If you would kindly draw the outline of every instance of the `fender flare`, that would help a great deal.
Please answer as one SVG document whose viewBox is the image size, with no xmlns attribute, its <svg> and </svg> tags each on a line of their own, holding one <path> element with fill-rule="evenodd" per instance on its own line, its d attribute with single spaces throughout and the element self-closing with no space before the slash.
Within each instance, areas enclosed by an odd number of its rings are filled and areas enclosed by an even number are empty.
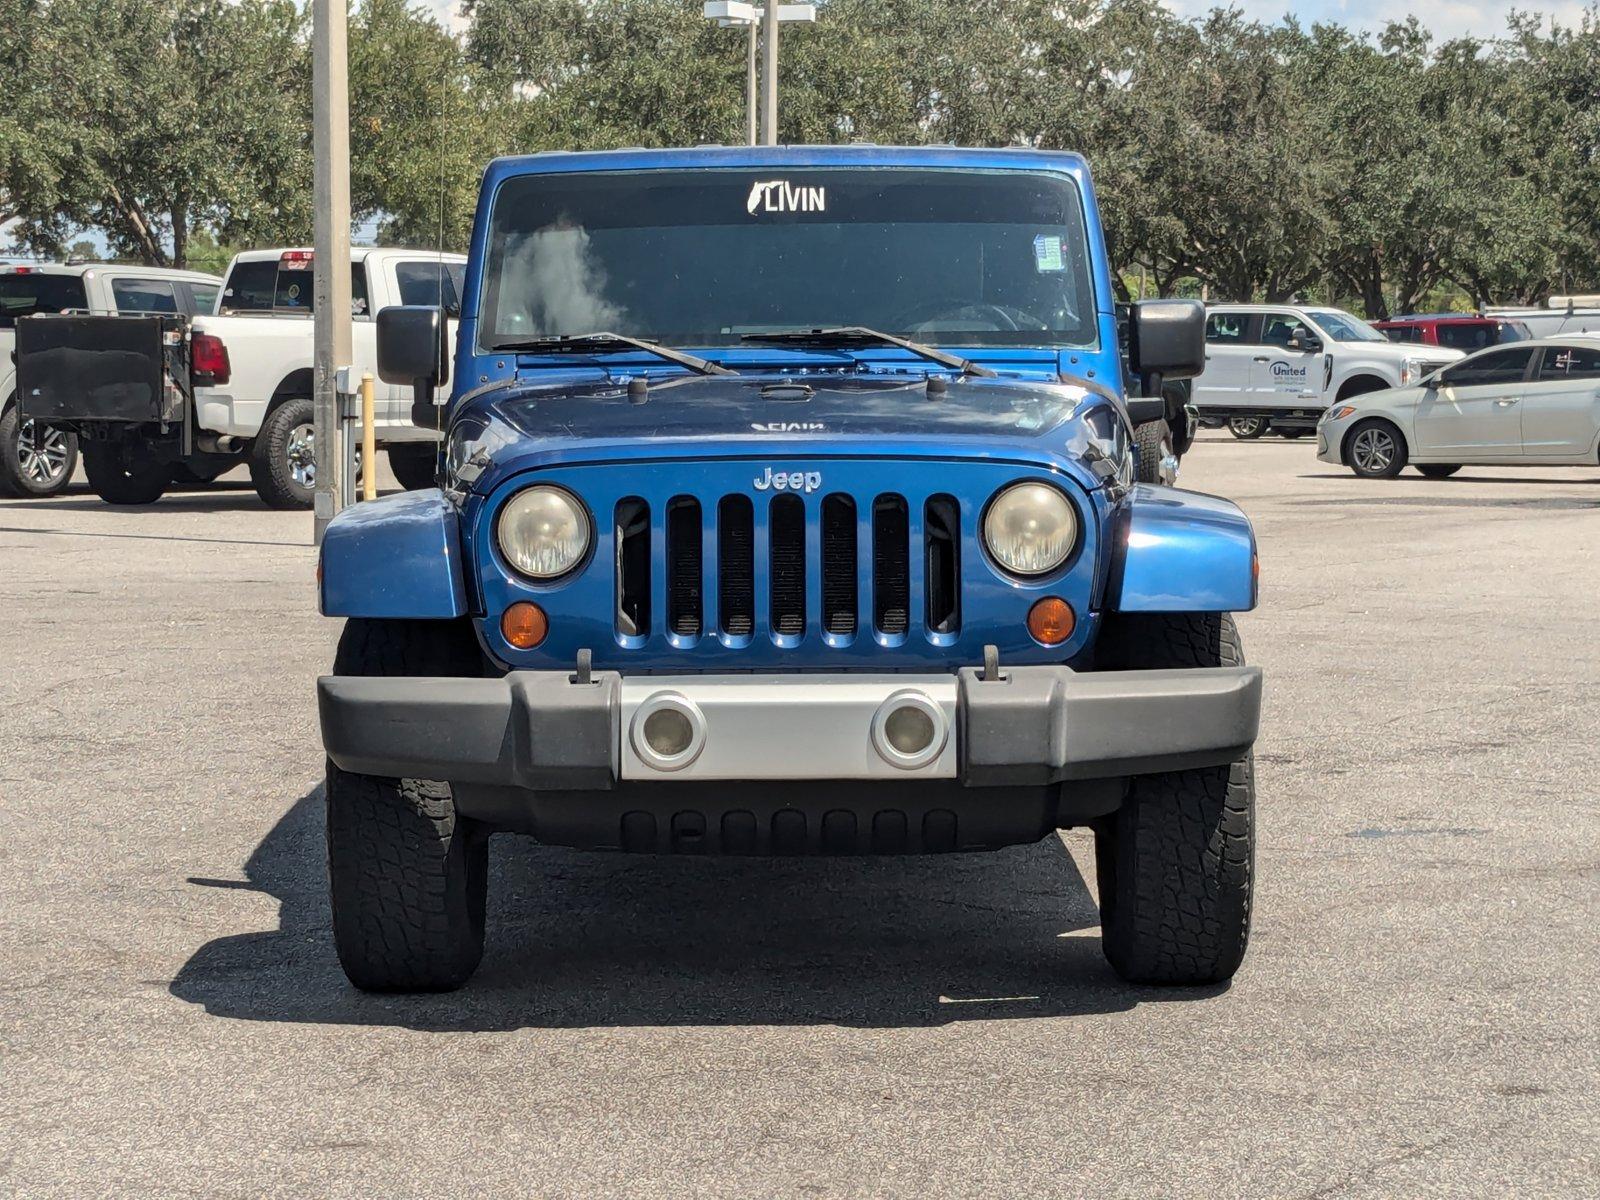
<svg viewBox="0 0 1600 1200">
<path fill-rule="evenodd" d="M 318 567 L 320 610 L 327 617 L 450 619 L 467 615 L 468 609 L 457 512 L 438 488 L 394 494 L 346 508 L 331 521 L 324 532 Z"/>
<path fill-rule="evenodd" d="M 1257 555 L 1253 526 L 1237 505 L 1215 496 L 1142 483 L 1133 487 L 1113 512 L 1110 572 L 1104 608 L 1107 612 L 1236 612 L 1254 609 L 1257 601 Z"/>
</svg>

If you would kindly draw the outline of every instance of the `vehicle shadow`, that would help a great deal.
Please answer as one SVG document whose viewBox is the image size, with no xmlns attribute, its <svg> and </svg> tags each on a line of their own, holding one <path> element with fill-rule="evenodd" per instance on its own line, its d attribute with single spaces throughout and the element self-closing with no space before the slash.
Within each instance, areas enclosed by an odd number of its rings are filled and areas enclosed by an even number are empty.
<svg viewBox="0 0 1600 1200">
<path fill-rule="evenodd" d="M 1334 507 L 1338 508 L 1383 506 L 1437 508 L 1491 508 L 1521 510 L 1568 511 L 1600 508 L 1600 499 L 1588 499 L 1570 496 L 1524 497 L 1503 497 L 1460 495 L 1392 495 L 1386 496 L 1377 495 L 1368 497 L 1310 498 L 1286 502 L 1290 507 Z"/>
<path fill-rule="evenodd" d="M 1397 485 L 1431 485 L 1448 488 L 1459 488 L 1476 484 L 1502 485 L 1581 486 L 1600 485 L 1600 473 L 1586 476 L 1556 478 L 1524 475 L 1510 476 L 1456 475 L 1443 480 L 1430 479 L 1420 474 L 1404 472 L 1392 480 L 1370 481 L 1372 486 Z M 1311 480 L 1336 480 L 1355 481 L 1355 477 L 1345 468 L 1330 468 L 1326 470 L 1303 473 L 1296 478 Z"/>
<path fill-rule="evenodd" d="M 652 1025 L 832 1024 L 859 1027 L 924 1026 L 979 1019 L 1013 1019 L 1127 1010 L 1137 1003 L 1214 996 L 1226 987 L 1177 991 L 1129 987 L 1117 979 L 1101 957 L 1094 900 L 1059 837 L 993 854 L 906 858 L 808 859 L 728 859 L 584 854 L 505 835 L 492 839 L 488 945 L 480 972 L 456 994 L 425 996 L 367 996 L 347 984 L 334 956 L 325 891 L 322 788 L 315 788 L 294 804 L 248 858 L 244 882 L 190 879 L 192 885 L 263 891 L 280 901 L 278 929 L 221 937 L 198 948 L 171 983 L 170 993 L 217 1016 L 248 1020 L 333 1023 L 463 1031 Z"/>
</svg>

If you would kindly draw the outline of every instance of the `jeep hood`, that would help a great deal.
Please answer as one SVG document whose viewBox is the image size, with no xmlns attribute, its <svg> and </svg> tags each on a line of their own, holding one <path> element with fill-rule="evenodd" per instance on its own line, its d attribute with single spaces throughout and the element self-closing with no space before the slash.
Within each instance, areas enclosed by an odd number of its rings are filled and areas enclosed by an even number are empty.
<svg viewBox="0 0 1600 1200">
<path fill-rule="evenodd" d="M 642 397 L 612 379 L 510 385 L 464 399 L 452 427 L 452 461 L 463 462 L 481 451 L 496 478 L 513 469 L 560 461 L 715 455 L 880 454 L 900 457 L 971 456 L 1020 459 L 1101 457 L 1107 433 L 1121 420 L 1109 395 L 1081 383 L 1047 383 L 1004 378 L 951 378 L 941 392 L 937 376 L 932 389 L 920 375 L 742 374 L 736 377 L 675 377 L 652 383 Z M 1097 409 L 1103 413 L 1092 430 L 1084 418 Z"/>
</svg>

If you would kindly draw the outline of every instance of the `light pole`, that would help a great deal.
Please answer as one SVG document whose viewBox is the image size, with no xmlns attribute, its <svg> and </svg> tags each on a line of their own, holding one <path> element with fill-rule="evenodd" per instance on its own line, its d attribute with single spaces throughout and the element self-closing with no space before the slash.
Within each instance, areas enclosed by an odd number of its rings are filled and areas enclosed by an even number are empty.
<svg viewBox="0 0 1600 1200">
<path fill-rule="evenodd" d="M 777 142 L 777 73 L 778 25 L 784 22 L 815 22 L 814 4 L 777 4 L 764 7 L 732 0 L 707 0 L 703 8 L 704 18 L 717 21 L 720 27 L 743 26 L 747 29 L 746 80 L 746 144 L 757 145 L 759 108 L 761 141 L 770 146 Z M 757 41 L 759 28 L 764 46 L 763 65 L 765 100 L 758 107 Z"/>
<path fill-rule="evenodd" d="M 314 540 L 319 545 L 325 528 L 341 506 L 344 428 L 340 419 L 337 374 L 351 362 L 351 273 L 347 21 L 345 0 L 313 0 L 314 261 L 313 266 L 314 371 L 313 382 L 315 477 L 314 508 Z M 368 461 L 365 470 L 372 471 L 376 465 Z"/>
</svg>

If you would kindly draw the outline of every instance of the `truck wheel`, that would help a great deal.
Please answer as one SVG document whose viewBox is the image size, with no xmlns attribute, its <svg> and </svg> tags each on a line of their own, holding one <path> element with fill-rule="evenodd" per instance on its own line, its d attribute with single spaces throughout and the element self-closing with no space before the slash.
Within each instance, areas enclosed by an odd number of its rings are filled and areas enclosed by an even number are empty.
<svg viewBox="0 0 1600 1200">
<path fill-rule="evenodd" d="M 1254 440 L 1260 438 L 1266 433 L 1268 426 L 1267 419 L 1260 417 L 1235 417 L 1229 419 L 1227 423 L 1230 431 L 1235 437 L 1241 440 Z"/>
<path fill-rule="evenodd" d="M 1357 476 L 1365 478 L 1395 478 L 1407 463 L 1407 452 L 1403 436 L 1393 424 L 1379 417 L 1359 422 L 1348 434 L 1343 457 Z"/>
<path fill-rule="evenodd" d="M 1419 473 L 1430 479 L 1443 479 L 1452 476 L 1461 469 L 1461 464 L 1414 464 Z"/>
<path fill-rule="evenodd" d="M 431 443 L 393 444 L 386 448 L 391 470 L 402 487 L 407 490 L 419 490 L 436 486 L 437 447 Z"/>
<path fill-rule="evenodd" d="M 31 420 L 21 420 L 15 403 L 0 413 L 0 494 L 26 498 L 46 497 L 58 494 L 67 487 L 78 461 L 78 439 L 71 431 Z"/>
<path fill-rule="evenodd" d="M 121 505 L 143 505 L 153 503 L 164 494 L 170 478 L 170 463 L 126 443 L 90 440 L 84 443 L 82 450 L 83 467 L 91 490 L 106 503 Z"/>
<path fill-rule="evenodd" d="M 252 481 L 262 501 L 273 509 L 304 509 L 312 507 L 316 477 L 313 403 L 309 397 L 294 397 L 284 401 L 267 416 L 251 448 L 250 471 Z"/>
<path fill-rule="evenodd" d="M 1121 808 L 1095 825 L 1097 875 L 1101 902 L 1103 951 L 1114 970 L 1130 984 L 1199 985 L 1226 981 L 1237 971 L 1248 944 L 1254 868 L 1254 781 L 1251 755 L 1229 765 L 1133 777 Z M 1110 669 L 1196 668 L 1242 664 L 1243 656 L 1233 619 L 1225 614 L 1138 614 L 1111 617 L 1102 635 L 1101 660 Z"/>
<path fill-rule="evenodd" d="M 1134 429 L 1137 460 L 1136 479 L 1142 483 L 1172 485 L 1176 483 L 1179 463 L 1169 423 L 1165 420 L 1144 422 Z"/>
<path fill-rule="evenodd" d="M 371 991 L 444 991 L 460 987 L 477 968 L 484 947 L 488 828 L 457 815 L 448 784 L 353 774 L 327 763 L 327 845 L 335 947 L 343 969 L 354 986 Z M 469 621 L 348 620 L 336 653 L 334 674 L 373 676 L 480 676 L 484 662 Z"/>
</svg>

